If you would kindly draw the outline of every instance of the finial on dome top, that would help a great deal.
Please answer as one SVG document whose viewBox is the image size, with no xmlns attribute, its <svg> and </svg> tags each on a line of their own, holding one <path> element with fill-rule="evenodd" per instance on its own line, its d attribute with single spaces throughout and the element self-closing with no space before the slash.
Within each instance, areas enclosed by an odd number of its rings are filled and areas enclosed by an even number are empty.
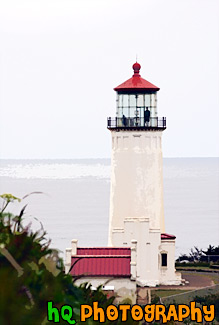
<svg viewBox="0 0 219 325">
<path fill-rule="evenodd" d="M 134 63 L 132 67 L 134 71 L 134 75 L 132 76 L 141 76 L 139 74 L 140 68 L 141 70 L 141 66 L 137 61 L 136 59 L 136 63 Z"/>
</svg>

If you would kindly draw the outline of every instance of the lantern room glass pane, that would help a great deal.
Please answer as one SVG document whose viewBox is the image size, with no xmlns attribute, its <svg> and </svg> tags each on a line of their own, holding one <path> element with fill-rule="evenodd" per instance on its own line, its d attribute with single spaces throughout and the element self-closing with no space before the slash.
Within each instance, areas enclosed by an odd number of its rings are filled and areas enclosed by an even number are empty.
<svg viewBox="0 0 219 325">
<path fill-rule="evenodd" d="M 151 106 L 155 107 L 156 105 L 156 94 L 151 94 Z"/>
<path fill-rule="evenodd" d="M 129 115 L 129 108 L 127 107 L 123 107 L 123 115 L 126 117 L 130 116 Z"/>
<path fill-rule="evenodd" d="M 123 95 L 118 95 L 118 106 L 121 107 L 123 106 Z"/>
<path fill-rule="evenodd" d="M 139 94 L 138 96 L 137 94 L 137 106 L 140 107 L 144 106 L 144 95 L 143 94 Z"/>
<path fill-rule="evenodd" d="M 136 117 L 136 107 L 131 107 L 130 110 L 130 117 Z"/>
<path fill-rule="evenodd" d="M 138 110 L 140 111 L 140 116 L 139 114 L 140 118 L 142 118 L 143 120 L 144 116 L 144 107 L 142 107 Z"/>
<path fill-rule="evenodd" d="M 130 95 L 130 105 L 131 107 L 136 106 L 136 95 Z"/>
<path fill-rule="evenodd" d="M 123 105 L 124 107 L 128 107 L 129 105 L 129 95 L 123 95 Z"/>
<path fill-rule="evenodd" d="M 118 109 L 118 116 L 117 117 L 121 118 L 123 114 L 123 109 L 124 108 L 120 107 Z"/>
<path fill-rule="evenodd" d="M 151 104 L 150 99 L 150 94 L 145 94 L 145 105 L 146 107 L 150 107 Z"/>
</svg>

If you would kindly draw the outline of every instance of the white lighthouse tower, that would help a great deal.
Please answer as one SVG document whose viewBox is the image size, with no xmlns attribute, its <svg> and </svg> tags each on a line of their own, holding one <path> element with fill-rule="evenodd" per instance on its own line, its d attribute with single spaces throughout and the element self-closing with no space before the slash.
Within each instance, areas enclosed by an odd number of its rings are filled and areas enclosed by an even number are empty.
<svg viewBox="0 0 219 325">
<path fill-rule="evenodd" d="M 133 66 L 134 73 L 132 77 L 114 89 L 117 93 L 116 117 L 108 119 L 108 128 L 111 132 L 112 136 L 111 186 L 110 203 L 109 235 L 108 242 L 109 246 L 119 247 L 123 246 L 132 248 L 132 260 L 131 267 L 133 279 L 141 285 L 154 286 L 160 284 L 181 284 L 181 276 L 175 272 L 175 236 L 165 234 L 163 199 L 163 187 L 162 134 L 166 127 L 166 117 L 159 118 L 157 110 L 157 94 L 159 88 L 142 78 L 139 73 L 141 66 L 136 62 Z"/>
</svg>

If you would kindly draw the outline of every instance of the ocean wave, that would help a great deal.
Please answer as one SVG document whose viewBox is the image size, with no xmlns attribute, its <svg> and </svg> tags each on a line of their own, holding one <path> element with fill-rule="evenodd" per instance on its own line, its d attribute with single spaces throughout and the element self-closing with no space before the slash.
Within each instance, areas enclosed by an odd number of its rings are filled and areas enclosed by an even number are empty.
<svg viewBox="0 0 219 325">
<path fill-rule="evenodd" d="M 98 163 L 96 164 L 75 164 L 55 163 L 51 164 L 43 163 L 31 163 L 21 164 L 8 164 L 0 167 L 0 177 L 5 177 L 25 179 L 72 179 L 88 177 L 92 177 L 102 179 L 110 179 L 110 166 Z"/>
</svg>

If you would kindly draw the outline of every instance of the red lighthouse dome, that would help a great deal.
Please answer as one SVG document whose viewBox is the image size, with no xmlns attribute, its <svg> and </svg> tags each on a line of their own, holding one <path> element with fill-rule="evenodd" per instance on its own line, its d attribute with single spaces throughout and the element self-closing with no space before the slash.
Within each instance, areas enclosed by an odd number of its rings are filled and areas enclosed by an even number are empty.
<svg viewBox="0 0 219 325">
<path fill-rule="evenodd" d="M 137 76 L 135 75 L 141 76 L 139 74 L 140 68 L 141 70 L 141 65 L 137 62 L 135 63 L 134 63 L 132 67 L 134 71 L 134 75 L 132 76 Z"/>
<path fill-rule="evenodd" d="M 132 92 L 139 93 L 153 93 L 159 91 L 160 88 L 159 88 L 148 81 L 142 78 L 139 73 L 141 66 L 138 62 L 135 62 L 132 67 L 134 71 L 134 75 L 129 79 L 121 84 L 115 88 L 113 89 L 119 93 L 134 93 Z"/>
</svg>

